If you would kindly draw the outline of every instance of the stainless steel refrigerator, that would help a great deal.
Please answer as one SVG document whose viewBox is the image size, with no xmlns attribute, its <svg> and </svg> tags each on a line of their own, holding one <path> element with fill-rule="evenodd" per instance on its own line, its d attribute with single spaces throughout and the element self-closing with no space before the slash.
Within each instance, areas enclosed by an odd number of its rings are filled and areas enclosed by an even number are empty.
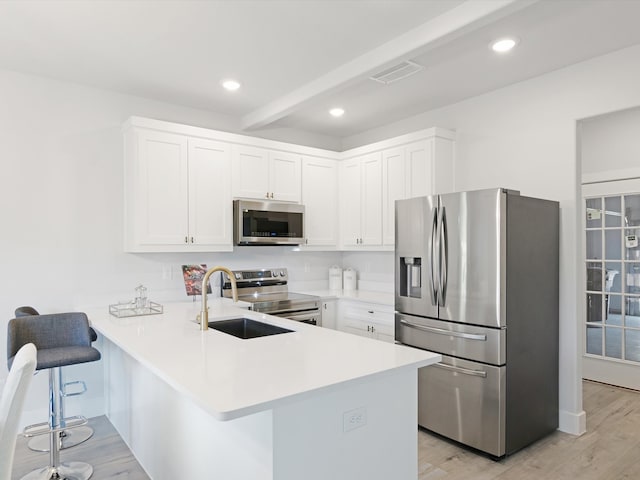
<svg viewBox="0 0 640 480">
<path fill-rule="evenodd" d="M 419 426 L 497 457 L 512 453 L 555 430 L 558 425 L 558 387 L 559 207 L 557 202 L 520 196 L 518 192 L 501 189 L 492 189 L 396 201 L 395 298 L 395 337 L 397 342 L 442 354 L 442 362 L 419 370 Z"/>
</svg>

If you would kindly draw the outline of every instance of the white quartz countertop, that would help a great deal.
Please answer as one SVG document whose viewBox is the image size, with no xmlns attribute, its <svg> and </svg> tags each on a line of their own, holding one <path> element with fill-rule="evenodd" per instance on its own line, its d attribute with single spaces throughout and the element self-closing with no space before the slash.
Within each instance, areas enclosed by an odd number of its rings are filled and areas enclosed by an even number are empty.
<svg viewBox="0 0 640 480">
<path fill-rule="evenodd" d="M 371 303 L 394 307 L 395 301 L 395 294 L 393 293 L 380 292 L 361 290 L 317 290 L 315 291 L 303 291 L 299 292 L 318 296 L 325 300 L 330 299 L 340 299 L 353 300 L 367 303 Z"/>
<path fill-rule="evenodd" d="M 93 326 L 98 332 L 174 388 L 220 420 L 230 420 L 273 408 L 322 391 L 341 387 L 347 382 L 356 382 L 369 377 L 388 374 L 395 370 L 420 367 L 435 363 L 441 359 L 440 355 L 404 346 L 386 343 L 349 334 L 237 308 L 229 299 L 213 299 L 210 303 L 210 321 L 242 316 L 291 329 L 295 332 L 244 340 L 212 329 L 202 332 L 194 319 L 201 305 L 190 302 L 165 304 L 163 314 L 137 317 L 119 318 L 110 315 L 106 308 L 86 311 Z"/>
</svg>

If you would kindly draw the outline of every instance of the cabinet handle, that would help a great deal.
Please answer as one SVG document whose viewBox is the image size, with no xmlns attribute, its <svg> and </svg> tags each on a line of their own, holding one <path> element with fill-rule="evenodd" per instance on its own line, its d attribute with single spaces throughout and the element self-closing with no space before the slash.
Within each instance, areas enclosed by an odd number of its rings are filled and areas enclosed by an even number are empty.
<svg viewBox="0 0 640 480">
<path fill-rule="evenodd" d="M 367 331 L 370 332 L 370 328 L 371 328 L 368 324 L 367 326 Z"/>
<path fill-rule="evenodd" d="M 327 304 L 325 303 L 324 302 L 323 306 L 326 311 L 327 309 Z"/>
<path fill-rule="evenodd" d="M 375 330 L 374 326 L 371 326 L 371 332 L 374 333 L 375 331 Z"/>
<path fill-rule="evenodd" d="M 271 192 L 270 197 L 272 200 L 274 198 L 274 194 L 275 193 Z"/>
<path fill-rule="evenodd" d="M 189 237 L 185 236 L 184 241 L 186 243 L 188 243 L 188 238 Z"/>
<path fill-rule="evenodd" d="M 375 312 L 372 310 L 368 310 L 369 315 L 370 314 L 373 314 Z"/>
<path fill-rule="evenodd" d="M 194 241 L 194 239 L 193 235 L 190 239 L 190 240 L 193 245 Z"/>
<path fill-rule="evenodd" d="M 267 192 L 265 197 L 268 199 L 269 197 L 269 192 Z"/>
</svg>

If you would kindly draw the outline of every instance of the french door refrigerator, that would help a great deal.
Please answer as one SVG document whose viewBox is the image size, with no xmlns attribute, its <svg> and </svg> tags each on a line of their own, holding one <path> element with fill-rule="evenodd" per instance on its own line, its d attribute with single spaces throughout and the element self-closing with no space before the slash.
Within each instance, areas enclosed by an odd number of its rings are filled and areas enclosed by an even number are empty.
<svg viewBox="0 0 640 480">
<path fill-rule="evenodd" d="M 396 202 L 395 292 L 395 337 L 397 342 L 442 354 L 443 362 L 419 369 L 419 426 L 497 457 L 512 453 L 555 430 L 558 425 L 558 345 L 559 207 L 557 202 L 526 197 L 504 188 L 400 200 Z"/>
</svg>

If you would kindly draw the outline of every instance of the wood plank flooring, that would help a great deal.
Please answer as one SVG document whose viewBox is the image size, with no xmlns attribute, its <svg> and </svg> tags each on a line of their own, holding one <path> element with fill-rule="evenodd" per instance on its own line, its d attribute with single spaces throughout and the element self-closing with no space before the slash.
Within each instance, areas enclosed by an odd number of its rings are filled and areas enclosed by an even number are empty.
<svg viewBox="0 0 640 480">
<path fill-rule="evenodd" d="M 579 437 L 557 432 L 513 455 L 497 462 L 423 431 L 419 431 L 419 480 L 596 480 L 628 480 L 640 478 L 640 393 L 597 383 L 585 381 L 583 385 L 583 401 L 587 416 L 587 433 Z M 93 480 L 145 480 L 149 478 L 144 472 L 117 433 L 105 417 L 96 417 L 89 422 L 95 430 L 95 436 L 88 442 L 61 453 L 62 462 L 66 459 L 90 462 L 94 467 Z M 16 480 L 36 467 L 46 465 L 49 454 L 32 452 L 26 445 L 26 440 L 20 437 L 18 441 L 12 478 Z"/>
</svg>

